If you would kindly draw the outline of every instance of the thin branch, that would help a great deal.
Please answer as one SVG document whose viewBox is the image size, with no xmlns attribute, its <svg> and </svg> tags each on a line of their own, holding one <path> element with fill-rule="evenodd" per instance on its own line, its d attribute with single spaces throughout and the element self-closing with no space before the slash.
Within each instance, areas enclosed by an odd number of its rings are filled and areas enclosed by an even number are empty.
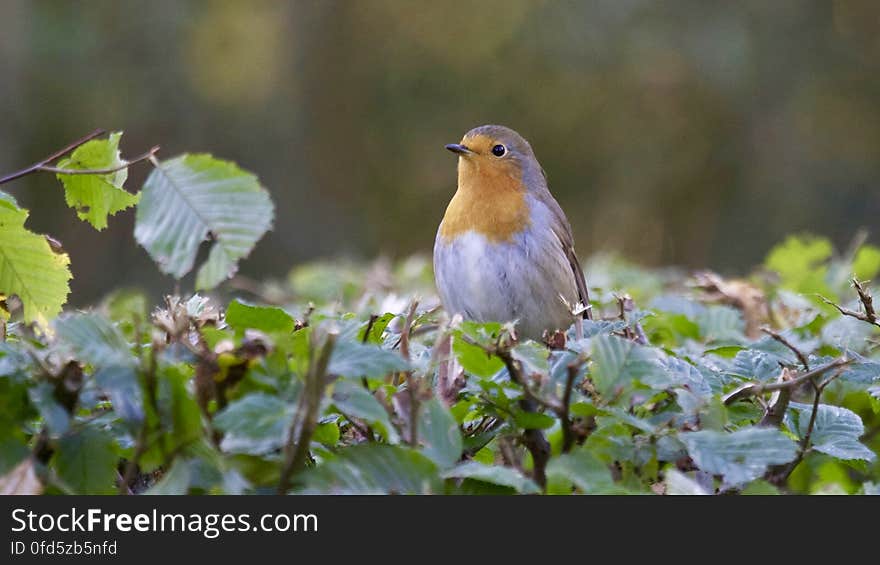
<svg viewBox="0 0 880 565">
<path fill-rule="evenodd" d="M 806 355 L 799 349 L 795 346 L 787 339 L 779 333 L 766 326 L 761 328 L 762 332 L 767 334 L 775 340 L 785 346 L 793 352 L 801 363 L 805 370 L 809 371 L 809 364 Z"/>
<path fill-rule="evenodd" d="M 87 135 L 73 142 L 38 162 L 25 169 L 15 172 L 0 179 L 0 185 L 7 183 L 32 173 L 36 171 L 79 147 L 89 141 L 105 133 L 104 129 L 99 128 Z"/>
<path fill-rule="evenodd" d="M 849 359 L 841 358 L 807 372 L 791 380 L 766 384 L 764 383 L 750 383 L 742 386 L 728 394 L 723 399 L 724 405 L 729 405 L 739 400 L 769 392 L 786 389 L 792 389 L 805 382 L 822 375 L 832 370 L 843 367 L 851 363 L 854 359 Z"/>
<path fill-rule="evenodd" d="M 407 389 L 409 397 L 409 444 L 414 447 L 418 444 L 418 414 L 419 402 L 413 371 L 406 371 L 406 377 Z M 407 362 L 411 361 L 410 357 L 409 344 L 410 334 L 419 302 L 418 300 L 413 300 L 404 323 L 401 333 L 400 344 L 400 348 L 401 354 Z"/>
<path fill-rule="evenodd" d="M 563 437 L 562 452 L 567 454 L 573 446 L 575 438 L 570 416 L 570 407 L 573 385 L 579 369 L 579 364 L 574 363 L 567 365 L 567 377 L 562 402 L 562 410 L 559 415 L 561 423 Z"/>
<path fill-rule="evenodd" d="M 836 308 L 842 315 L 852 317 L 873 325 L 880 327 L 880 321 L 879 321 L 873 305 L 873 298 L 869 289 L 862 285 L 867 281 L 859 281 L 854 277 L 851 282 L 857 293 L 865 312 L 860 312 L 845 308 L 820 295 L 819 298 L 828 304 Z"/>
<path fill-rule="evenodd" d="M 308 456 L 310 441 L 316 426 L 319 414 L 321 401 L 326 385 L 327 368 L 336 341 L 337 333 L 328 333 L 320 350 L 313 348 L 312 357 L 306 379 L 306 386 L 302 393 L 305 400 L 305 412 L 301 419 L 295 415 L 291 422 L 284 451 L 284 460 L 277 490 L 278 494 L 286 494 L 290 488 L 292 476 L 304 466 Z"/>
<path fill-rule="evenodd" d="M 129 167 L 134 164 L 151 159 L 160 148 L 160 146 L 155 146 L 145 153 L 136 157 L 129 161 L 125 161 L 122 165 L 100 169 L 71 169 L 59 168 L 46 165 L 42 165 L 36 169 L 38 171 L 69 175 L 94 175 L 109 174 Z"/>
</svg>

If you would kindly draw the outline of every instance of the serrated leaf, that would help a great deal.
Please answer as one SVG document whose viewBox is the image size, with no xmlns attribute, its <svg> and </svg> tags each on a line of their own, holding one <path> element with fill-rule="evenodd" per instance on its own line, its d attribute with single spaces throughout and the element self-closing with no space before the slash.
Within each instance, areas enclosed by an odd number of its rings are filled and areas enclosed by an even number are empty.
<svg viewBox="0 0 880 565">
<path fill-rule="evenodd" d="M 880 380 L 880 362 L 870 359 L 865 358 L 854 352 L 847 352 L 847 356 L 855 358 L 856 362 L 852 363 L 844 368 L 840 375 L 840 379 L 853 383 L 863 385 L 869 385 Z"/>
<path fill-rule="evenodd" d="M 631 341 L 608 335 L 592 338 L 592 350 L 593 366 L 591 372 L 594 384 L 602 396 L 611 393 L 618 388 L 625 388 L 659 368 L 657 364 L 659 358 L 656 351 L 648 347 L 641 346 Z"/>
<path fill-rule="evenodd" d="M 258 455 L 269 453 L 281 447 L 285 440 L 286 432 L 294 412 L 294 408 L 277 397 L 263 393 L 252 393 L 230 404 L 215 416 L 213 420 L 214 425 L 225 433 L 220 447 L 224 452 Z"/>
<path fill-rule="evenodd" d="M 766 470 L 768 466 L 788 463 L 796 457 L 798 448 L 794 441 L 777 429 L 754 427 L 748 427 L 730 433 L 707 430 L 679 434 L 679 438 L 686 446 L 689 454 L 698 468 L 711 474 L 723 476 L 725 484 L 729 486 L 739 486 L 760 477 Z"/>
<path fill-rule="evenodd" d="M 411 449 L 398 446 L 379 444 L 362 444 L 340 450 L 336 457 L 305 472 L 302 477 L 304 485 L 300 492 L 307 493 L 336 494 L 427 494 L 440 492 L 442 486 L 434 463 L 425 456 Z"/>
<path fill-rule="evenodd" d="M 96 367 L 121 366 L 131 366 L 135 365 L 135 359 L 129 348 L 129 344 L 116 327 L 103 317 L 93 313 L 78 313 L 64 315 L 55 321 L 54 325 L 57 342 L 71 352 L 76 359 Z"/>
<path fill-rule="evenodd" d="M 420 405 L 420 417 L 418 429 L 418 437 L 423 446 L 422 452 L 433 461 L 442 469 L 450 467 L 460 459 L 462 450 L 462 439 L 458 424 L 444 404 L 436 398 L 432 398 Z"/>
<path fill-rule="evenodd" d="M 49 464 L 56 471 L 63 484 L 69 487 L 79 494 L 106 494 L 114 492 L 114 484 L 118 459 L 115 449 L 113 438 L 105 432 L 91 427 L 86 427 L 76 432 L 63 436 L 59 441 L 55 452 Z"/>
<path fill-rule="evenodd" d="M 540 489 L 536 483 L 518 471 L 509 467 L 485 465 L 474 461 L 469 461 L 441 473 L 442 478 L 453 478 L 477 480 L 497 485 L 514 488 L 518 492 L 524 494 L 532 494 L 539 493 Z"/>
<path fill-rule="evenodd" d="M 135 237 L 164 272 L 180 278 L 187 274 L 193 267 L 200 244 L 208 240 L 214 241 L 208 257 L 199 269 L 196 279 L 197 289 L 211 289 L 237 271 L 239 260 L 247 256 L 255 244 L 273 224 L 274 207 L 268 193 L 253 174 L 244 171 L 231 162 L 220 160 L 206 154 L 186 154 L 163 162 L 151 173 L 143 187 L 142 199 L 137 209 Z"/>
<path fill-rule="evenodd" d="M 812 449 L 843 460 L 859 460 L 874 461 L 877 455 L 858 440 L 864 433 L 864 427 L 861 418 L 855 413 L 843 407 L 824 404 L 819 404 L 810 440 Z M 812 411 L 812 404 L 791 403 L 790 408 L 798 413 L 797 425 L 799 436 L 803 438 L 809 426 L 809 422 Z"/>
<path fill-rule="evenodd" d="M 753 350 L 744 350 L 737 353 L 730 368 L 726 373 L 732 375 L 739 377 L 745 380 L 756 380 L 764 382 L 776 379 L 779 375 L 781 370 L 779 363 L 780 358 L 772 354 L 761 351 Z"/>
<path fill-rule="evenodd" d="M 65 199 L 68 205 L 76 210 L 79 218 L 88 222 L 98 230 L 103 230 L 107 225 L 108 215 L 113 215 L 138 203 L 141 195 L 128 193 L 122 187 L 127 178 L 127 167 L 107 174 L 56 174 L 65 188 Z M 118 167 L 128 163 L 120 157 L 118 146 L 122 132 L 114 132 L 105 140 L 92 140 L 77 148 L 71 155 L 58 163 L 58 168 L 80 170 L 92 170 Z"/>
<path fill-rule="evenodd" d="M 337 344 L 332 353 L 327 373 L 352 378 L 358 378 L 364 376 L 370 378 L 378 378 L 383 377 L 391 373 L 408 370 L 411 366 L 395 351 L 387 350 L 373 344 L 363 344 L 352 341 L 344 341 Z"/>
<path fill-rule="evenodd" d="M 282 308 L 269 306 L 259 306 L 247 304 L 235 298 L 228 306 L 225 316 L 225 321 L 238 332 L 242 333 L 247 329 L 255 329 L 267 333 L 289 333 L 293 331 L 295 326 L 295 319 Z"/>
<path fill-rule="evenodd" d="M 399 439 L 395 429 L 392 425 L 386 410 L 376 398 L 359 384 L 346 380 L 339 380 L 333 385 L 332 402 L 345 416 L 362 419 L 373 425 L 381 426 L 381 431 L 386 437 L 390 443 L 396 443 Z"/>
<path fill-rule="evenodd" d="M 69 269 L 69 258 L 67 254 L 53 252 L 45 237 L 31 232 L 24 227 L 29 212 L 19 208 L 10 195 L 0 192 L 0 296 L 16 295 L 22 300 L 24 320 L 29 323 L 33 322 L 45 328 L 50 320 L 59 313 L 69 294 L 68 282 L 72 276 Z"/>
</svg>

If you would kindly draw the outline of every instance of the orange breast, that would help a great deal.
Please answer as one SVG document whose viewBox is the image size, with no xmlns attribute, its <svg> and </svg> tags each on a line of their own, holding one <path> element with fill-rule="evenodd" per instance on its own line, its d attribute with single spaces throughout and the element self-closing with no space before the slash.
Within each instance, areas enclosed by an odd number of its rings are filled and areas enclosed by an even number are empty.
<svg viewBox="0 0 880 565">
<path fill-rule="evenodd" d="M 440 234 L 443 239 L 450 240 L 468 231 L 472 230 L 483 235 L 491 241 L 497 242 L 510 241 L 514 235 L 529 225 L 529 212 L 525 197 L 525 190 L 521 182 L 519 172 L 512 166 L 502 166 L 463 160 L 459 167 L 458 189 L 449 204 L 440 227 Z"/>
</svg>

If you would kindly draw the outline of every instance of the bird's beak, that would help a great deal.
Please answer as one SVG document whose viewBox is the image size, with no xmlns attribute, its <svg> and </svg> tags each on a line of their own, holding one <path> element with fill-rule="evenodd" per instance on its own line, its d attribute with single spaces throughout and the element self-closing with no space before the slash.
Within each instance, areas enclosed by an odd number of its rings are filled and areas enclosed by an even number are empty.
<svg viewBox="0 0 880 565">
<path fill-rule="evenodd" d="M 469 155 L 473 153 L 469 148 L 464 145 L 460 144 L 449 144 L 444 147 L 448 150 L 459 155 L 465 156 Z"/>
</svg>

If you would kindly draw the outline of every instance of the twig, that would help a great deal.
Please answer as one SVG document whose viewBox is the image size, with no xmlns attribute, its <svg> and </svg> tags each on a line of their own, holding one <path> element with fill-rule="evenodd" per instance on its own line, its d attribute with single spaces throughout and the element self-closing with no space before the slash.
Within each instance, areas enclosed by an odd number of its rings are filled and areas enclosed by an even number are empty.
<svg viewBox="0 0 880 565">
<path fill-rule="evenodd" d="M 572 427 L 570 416 L 570 405 L 573 386 L 579 367 L 575 362 L 567 366 L 567 377 L 562 402 L 562 412 L 559 414 L 563 436 L 562 453 L 568 453 L 573 446 L 574 442 L 574 431 Z"/>
<path fill-rule="evenodd" d="M 821 396 L 827 386 L 842 374 L 840 369 L 835 374 L 830 377 L 820 384 L 816 383 L 815 378 L 811 379 L 811 384 L 814 390 L 814 398 L 809 422 L 795 459 L 788 463 L 771 468 L 767 474 L 767 480 L 773 484 L 780 485 L 785 482 L 792 472 L 798 466 L 809 449 L 810 440 L 815 424 L 820 403 Z"/>
<path fill-rule="evenodd" d="M 546 466 L 550 456 L 550 446 L 543 433 L 540 429 L 524 429 L 522 437 L 522 441 L 532 456 L 533 468 L 533 478 L 542 489 L 546 489 Z M 523 411 L 535 413 L 539 402 L 539 397 L 531 392 L 522 371 L 522 366 L 511 354 L 508 348 L 496 347 L 496 354 L 504 363 L 512 380 L 523 387 L 526 397 L 520 400 L 519 404 Z"/>
<path fill-rule="evenodd" d="M 329 362 L 336 341 L 337 333 L 328 333 L 320 352 L 313 348 L 309 369 L 306 378 L 306 386 L 302 393 L 305 399 L 305 413 L 300 420 L 295 414 L 290 426 L 284 451 L 284 460 L 277 490 L 278 494 L 284 494 L 290 489 L 292 476 L 304 466 L 308 455 L 311 437 L 316 427 L 321 401 L 326 384 L 326 375 Z"/>
<path fill-rule="evenodd" d="M 38 162 L 25 169 L 15 172 L 0 179 L 0 185 L 7 183 L 32 173 L 36 171 L 79 147 L 89 141 L 105 133 L 105 130 L 99 128 L 87 135 L 73 142 Z"/>
<path fill-rule="evenodd" d="M 418 417 L 419 401 L 417 392 L 415 388 L 416 385 L 412 370 L 405 372 L 406 377 L 407 389 L 409 397 L 409 444 L 414 447 L 418 444 Z M 410 333 L 419 301 L 413 300 L 404 323 L 401 333 L 400 344 L 400 348 L 401 354 L 406 361 L 410 361 L 409 341 Z"/>
<path fill-rule="evenodd" d="M 771 398 L 769 404 L 765 407 L 763 416 L 757 425 L 763 427 L 777 427 L 782 423 L 786 411 L 790 402 L 792 389 L 788 388 L 784 388 L 775 392 Z M 792 375 L 796 373 L 791 369 L 784 367 L 781 372 L 777 382 L 786 382 L 792 379 Z"/>
<path fill-rule="evenodd" d="M 788 348 L 795 354 L 805 370 L 809 371 L 809 364 L 806 355 L 795 346 L 792 343 L 779 333 L 766 326 L 761 328 L 762 332 L 767 334 L 775 340 Z"/>
<path fill-rule="evenodd" d="M 769 392 L 786 389 L 792 389 L 805 382 L 811 379 L 822 375 L 830 371 L 848 365 L 854 360 L 842 358 L 807 372 L 791 380 L 766 384 L 764 383 L 749 383 L 738 388 L 727 395 L 723 399 L 724 405 L 729 405 L 739 400 Z"/>
<path fill-rule="evenodd" d="M 872 296 L 869 289 L 862 285 L 867 281 L 859 281 L 854 277 L 851 282 L 859 297 L 861 303 L 865 311 L 859 312 L 843 307 L 820 295 L 819 298 L 828 304 L 836 308 L 842 315 L 852 317 L 873 325 L 880 327 L 880 322 L 874 309 Z"/>
<path fill-rule="evenodd" d="M 132 165 L 150 159 L 160 148 L 160 146 L 155 146 L 145 153 L 125 162 L 121 165 L 102 169 L 73 169 L 59 168 L 46 165 L 41 166 L 36 169 L 38 171 L 69 175 L 94 175 L 109 174 L 127 168 Z"/>
</svg>

